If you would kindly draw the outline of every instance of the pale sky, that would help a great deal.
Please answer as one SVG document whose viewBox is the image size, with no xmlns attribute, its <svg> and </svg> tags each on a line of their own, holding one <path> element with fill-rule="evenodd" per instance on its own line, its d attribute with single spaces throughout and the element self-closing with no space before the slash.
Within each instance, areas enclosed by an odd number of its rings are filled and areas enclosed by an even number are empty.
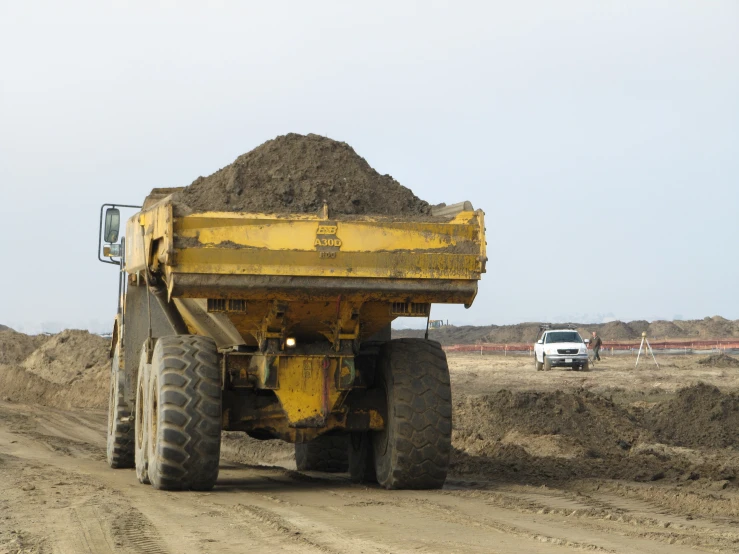
<svg viewBox="0 0 739 554">
<path fill-rule="evenodd" d="M 208 175 L 264 141 L 287 132 L 316 133 L 347 142 L 381 173 L 389 173 L 430 203 L 469 200 L 486 211 L 489 263 L 473 308 L 436 307 L 432 314 L 462 325 L 560 319 L 585 320 L 725 317 L 739 319 L 739 222 L 739 1 L 662 1 L 382 2 L 22 2 L 0 1 L 0 322 L 29 332 L 62 327 L 109 329 L 116 310 L 116 269 L 95 259 L 99 206 L 105 202 L 139 204 L 152 187 L 184 186 L 200 175 Z"/>
</svg>

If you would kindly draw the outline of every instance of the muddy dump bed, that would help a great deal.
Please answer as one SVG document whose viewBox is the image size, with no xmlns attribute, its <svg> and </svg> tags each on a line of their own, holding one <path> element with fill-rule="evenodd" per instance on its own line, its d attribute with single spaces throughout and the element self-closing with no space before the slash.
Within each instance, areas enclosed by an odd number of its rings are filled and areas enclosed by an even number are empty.
<svg viewBox="0 0 739 554">
<path fill-rule="evenodd" d="M 428 316 L 431 303 L 458 303 L 469 306 L 475 297 L 478 281 L 486 265 L 483 211 L 464 210 L 444 216 L 407 217 L 331 216 L 326 209 L 315 215 L 283 215 L 222 212 L 191 213 L 166 197 L 129 219 L 126 235 L 126 272 L 140 276 L 146 270 L 163 280 L 170 298 L 175 300 L 189 327 L 198 317 L 192 315 L 194 303 L 182 302 L 194 298 L 206 313 L 228 313 L 241 335 L 249 335 L 247 320 L 262 320 L 273 302 L 327 303 L 335 313 L 337 303 L 352 307 L 361 317 L 366 334 L 377 330 L 399 316 Z M 318 330 L 326 308 L 293 311 L 291 327 Z"/>
</svg>

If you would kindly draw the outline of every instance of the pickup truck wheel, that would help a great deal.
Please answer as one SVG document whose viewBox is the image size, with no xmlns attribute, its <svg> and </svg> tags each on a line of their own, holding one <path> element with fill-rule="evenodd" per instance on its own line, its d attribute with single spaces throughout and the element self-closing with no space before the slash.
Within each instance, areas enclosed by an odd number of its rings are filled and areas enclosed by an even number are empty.
<svg viewBox="0 0 739 554">
<path fill-rule="evenodd" d="M 319 471 L 333 473 L 339 473 L 348 471 L 348 455 L 349 441 L 347 435 L 322 435 L 306 443 L 295 443 L 295 450 L 296 466 L 299 471 Z"/>
<path fill-rule="evenodd" d="M 138 373 L 136 393 L 135 438 L 135 467 L 137 478 L 141 484 L 150 484 L 148 473 L 148 431 L 150 423 L 150 412 L 147 393 L 149 384 L 150 365 L 146 363 L 146 359 L 147 355 L 145 349 L 142 352 Z"/>
<path fill-rule="evenodd" d="M 543 370 L 546 371 L 551 371 L 552 369 L 551 363 L 549 359 L 544 354 L 543 356 Z"/>
<path fill-rule="evenodd" d="M 134 467 L 134 429 L 130 422 L 131 410 L 124 397 L 125 378 L 124 373 L 119 367 L 120 354 L 119 353 L 120 346 L 118 343 L 115 348 L 111 366 L 111 372 L 106 453 L 109 466 L 115 469 Z"/>
<path fill-rule="evenodd" d="M 536 371 L 542 371 L 543 367 L 543 363 L 538 361 L 536 354 L 534 354 L 535 361 L 535 365 Z"/>
<path fill-rule="evenodd" d="M 350 434 L 349 445 L 349 454 L 348 461 L 350 477 L 351 481 L 357 483 L 376 483 L 377 479 L 375 469 L 375 463 L 372 443 L 372 439 L 369 432 L 354 432 Z"/>
<path fill-rule="evenodd" d="M 418 339 L 398 339 L 386 343 L 379 355 L 376 385 L 385 391 L 387 400 L 387 411 L 384 430 L 372 433 L 376 475 L 378 483 L 387 489 L 437 489 L 443 486 L 447 474 L 451 450 L 451 393 L 449 373 L 445 353 L 437 342 Z"/>
<path fill-rule="evenodd" d="M 221 437 L 222 396 L 219 364 L 215 342 L 210 338 L 191 335 L 179 335 L 159 338 L 154 349 L 148 388 L 148 476 L 154 488 L 165 490 L 193 490 L 204 491 L 212 489 L 218 477 Z"/>
<path fill-rule="evenodd" d="M 581 370 L 584 371 L 589 371 L 590 367 L 589 366 L 589 362 L 585 361 L 581 367 Z"/>
</svg>

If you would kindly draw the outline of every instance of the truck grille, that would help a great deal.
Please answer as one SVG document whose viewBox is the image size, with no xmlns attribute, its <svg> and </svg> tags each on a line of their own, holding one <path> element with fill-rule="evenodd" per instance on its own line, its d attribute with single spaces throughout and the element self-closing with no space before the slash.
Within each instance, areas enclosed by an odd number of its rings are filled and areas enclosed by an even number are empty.
<svg viewBox="0 0 739 554">
<path fill-rule="evenodd" d="M 576 354 L 578 353 L 578 349 L 559 349 L 556 351 L 560 354 Z"/>
</svg>

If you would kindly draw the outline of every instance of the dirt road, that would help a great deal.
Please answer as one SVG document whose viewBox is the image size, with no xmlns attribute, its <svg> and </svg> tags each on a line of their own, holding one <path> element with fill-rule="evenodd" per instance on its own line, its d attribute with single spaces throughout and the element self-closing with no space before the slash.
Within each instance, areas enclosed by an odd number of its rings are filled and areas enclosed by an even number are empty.
<svg viewBox="0 0 739 554">
<path fill-rule="evenodd" d="M 156 491 L 137 482 L 133 470 L 109 470 L 104 460 L 105 415 L 101 412 L 73 413 L 51 408 L 0 402 L 0 552 L 54 553 L 58 554 L 240 552 L 404 553 L 408 552 L 523 553 L 587 551 L 625 553 L 739 552 L 739 522 L 736 517 L 739 494 L 725 491 L 682 492 L 669 486 L 585 480 L 575 486 L 533 487 L 503 482 L 450 479 L 443 491 L 391 491 L 351 484 L 346 477 L 299 473 L 289 468 L 249 466 L 224 459 L 218 484 L 211 493 L 172 493 Z"/>
</svg>

